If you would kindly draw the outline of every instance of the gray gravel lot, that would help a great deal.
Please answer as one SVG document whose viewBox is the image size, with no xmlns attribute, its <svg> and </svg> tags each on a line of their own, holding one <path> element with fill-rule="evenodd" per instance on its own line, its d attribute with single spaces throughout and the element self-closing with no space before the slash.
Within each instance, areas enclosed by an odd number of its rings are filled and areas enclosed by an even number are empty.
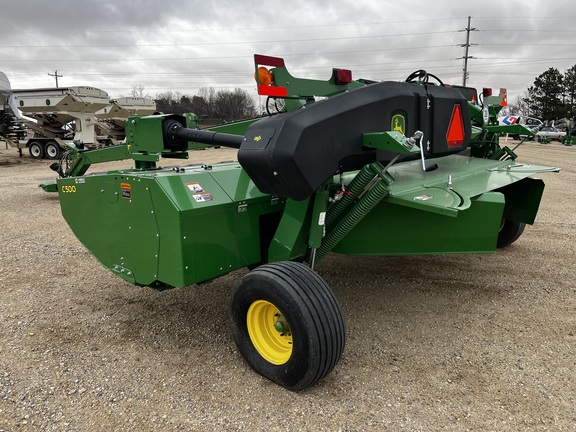
<svg viewBox="0 0 576 432">
<path fill-rule="evenodd" d="M 374 257 L 349 258 L 332 254 L 317 268 L 341 301 L 347 322 L 347 344 L 342 361 L 324 381 L 301 393 L 288 392 L 256 374 L 244 364 L 232 341 L 228 318 L 228 298 L 234 283 L 246 271 L 238 271 L 207 284 L 163 292 L 132 286 L 103 269 L 75 238 L 60 215 L 58 196 L 45 193 L 36 185 L 53 177 L 47 162 L 21 157 L 0 143 L 0 286 L 0 431 L 328 430 L 502 431 L 547 430 L 553 431 L 576 430 L 576 264 L 576 147 L 527 143 L 517 150 L 520 162 L 561 166 L 561 174 L 541 174 L 547 185 L 539 216 L 516 243 L 494 254 L 380 258 Z M 232 150 L 214 149 L 192 152 L 192 160 L 207 163 L 235 158 Z"/>
</svg>

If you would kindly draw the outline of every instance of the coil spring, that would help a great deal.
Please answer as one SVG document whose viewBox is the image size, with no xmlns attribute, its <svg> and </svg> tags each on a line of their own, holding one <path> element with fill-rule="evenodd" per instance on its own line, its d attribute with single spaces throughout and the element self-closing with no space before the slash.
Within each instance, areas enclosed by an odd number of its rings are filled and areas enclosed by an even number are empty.
<svg viewBox="0 0 576 432">
<path fill-rule="evenodd" d="M 348 186 L 347 190 L 349 193 L 343 195 L 341 199 L 333 204 L 327 211 L 326 220 L 326 226 L 329 227 L 337 220 L 344 211 L 368 184 L 374 177 L 374 173 L 371 169 L 369 165 L 365 165 L 352 180 Z"/>
<path fill-rule="evenodd" d="M 316 254 L 316 259 L 320 260 L 342 240 L 388 193 L 387 185 L 381 181 L 378 181 L 350 210 L 336 225 L 323 240 Z"/>
</svg>

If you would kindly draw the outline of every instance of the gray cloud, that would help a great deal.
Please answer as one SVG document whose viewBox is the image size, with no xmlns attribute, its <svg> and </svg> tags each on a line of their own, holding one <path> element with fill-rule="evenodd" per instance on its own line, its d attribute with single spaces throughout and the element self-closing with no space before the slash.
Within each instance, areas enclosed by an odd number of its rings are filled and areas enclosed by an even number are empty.
<svg viewBox="0 0 576 432">
<path fill-rule="evenodd" d="M 408 5 L 390 1 L 351 1 L 333 0 L 326 5 L 308 1 L 252 1 L 223 0 L 216 2 L 173 0 L 163 1 L 133 0 L 129 2 L 101 0 L 96 2 L 57 0 L 50 2 L 33 0 L 22 2 L 5 2 L 1 7 L 0 69 L 8 76 L 14 88 L 53 87 L 54 81 L 48 74 L 56 70 L 64 76 L 60 79 L 61 86 L 90 85 L 107 91 L 112 97 L 129 94 L 133 85 L 142 85 L 150 96 L 168 90 L 194 94 L 202 87 L 226 88 L 241 87 L 255 95 L 252 59 L 254 53 L 283 56 L 294 75 L 327 80 L 332 67 L 347 67 L 353 70 L 354 76 L 382 80 L 402 80 L 413 70 L 423 68 L 439 76 L 446 82 L 460 84 L 462 80 L 462 60 L 465 37 L 466 17 L 472 15 L 472 26 L 479 30 L 471 33 L 469 84 L 476 87 L 507 87 L 512 98 L 532 84 L 534 78 L 552 66 L 563 72 L 574 64 L 576 6 L 569 0 L 546 2 L 541 0 L 465 2 L 444 0 L 435 2 L 421 1 Z"/>
</svg>

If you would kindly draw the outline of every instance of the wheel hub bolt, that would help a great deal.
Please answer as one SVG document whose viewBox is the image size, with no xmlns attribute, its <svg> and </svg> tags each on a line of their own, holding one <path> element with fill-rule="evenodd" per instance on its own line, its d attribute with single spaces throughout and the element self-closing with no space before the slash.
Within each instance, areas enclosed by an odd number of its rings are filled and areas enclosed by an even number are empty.
<svg viewBox="0 0 576 432">
<path fill-rule="evenodd" d="M 274 324 L 274 328 L 280 333 L 282 333 L 284 329 L 284 325 L 279 321 L 278 321 Z"/>
</svg>

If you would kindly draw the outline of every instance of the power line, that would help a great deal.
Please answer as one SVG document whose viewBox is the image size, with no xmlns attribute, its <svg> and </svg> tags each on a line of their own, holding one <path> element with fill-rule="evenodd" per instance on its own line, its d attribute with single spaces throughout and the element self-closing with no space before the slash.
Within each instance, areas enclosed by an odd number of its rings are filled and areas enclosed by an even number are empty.
<svg viewBox="0 0 576 432">
<path fill-rule="evenodd" d="M 410 20 L 352 23 L 315 25 L 284 26 L 262 27 L 245 27 L 235 28 L 231 27 L 219 28 L 200 28 L 172 30 L 162 30 L 162 33 L 190 33 L 195 34 L 199 32 L 243 31 L 264 30 L 298 29 L 311 28 L 325 28 L 359 26 L 363 27 L 376 25 L 378 26 L 392 24 L 401 24 L 423 22 L 448 21 L 460 20 L 463 17 L 457 17 L 453 18 L 435 18 Z M 140 33 L 149 34 L 151 30 L 116 30 L 100 30 L 84 29 L 83 33 Z M 39 31 L 0 31 L 0 34 L 45 34 L 45 32 Z M 70 31 L 64 31 L 60 32 L 51 32 L 51 34 L 65 34 L 69 35 Z"/>
<path fill-rule="evenodd" d="M 202 60 L 231 59 L 242 59 L 253 58 L 253 55 L 241 55 L 237 56 L 195 57 L 149 58 L 133 58 L 111 59 L 2 59 L 3 62 L 89 62 L 115 62 L 138 61 L 179 61 Z M 279 56 L 284 57 L 312 56 L 320 54 L 324 55 L 331 54 L 354 54 L 372 52 L 395 51 L 418 50 L 425 49 L 427 50 L 435 48 L 448 48 L 454 45 L 447 45 L 425 46 L 411 47 L 383 48 L 364 50 L 332 51 L 324 51 L 320 53 L 310 52 L 306 53 L 284 54 Z"/>
<path fill-rule="evenodd" d="M 87 45 L 0 45 L 0 48 L 71 48 L 114 47 L 133 47 L 137 48 L 148 47 L 195 46 L 227 45 L 250 44 L 273 43 L 302 42 L 329 41 L 360 39 L 370 39 L 394 37 L 413 36 L 454 33 L 456 31 L 437 31 L 435 32 L 407 33 L 370 35 L 362 36 L 353 36 L 329 38 L 290 39 L 274 40 L 231 41 L 216 42 L 184 43 L 148 44 L 109 44 Z"/>
</svg>

